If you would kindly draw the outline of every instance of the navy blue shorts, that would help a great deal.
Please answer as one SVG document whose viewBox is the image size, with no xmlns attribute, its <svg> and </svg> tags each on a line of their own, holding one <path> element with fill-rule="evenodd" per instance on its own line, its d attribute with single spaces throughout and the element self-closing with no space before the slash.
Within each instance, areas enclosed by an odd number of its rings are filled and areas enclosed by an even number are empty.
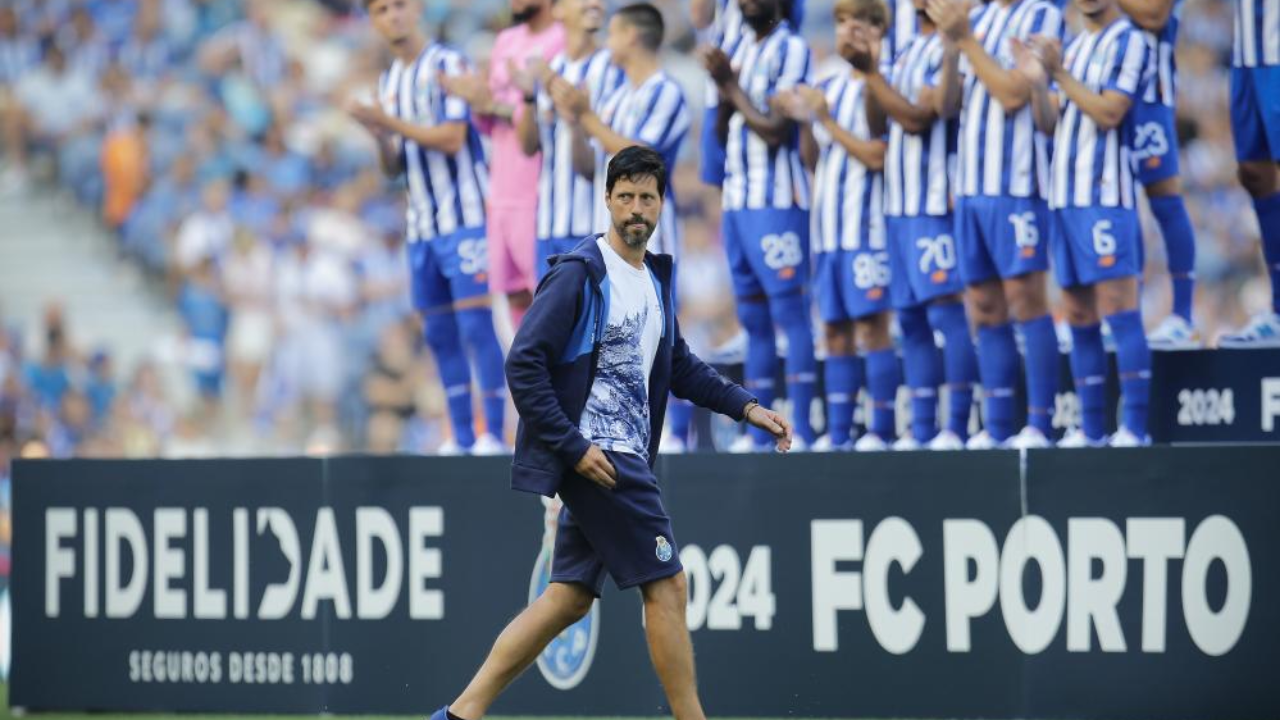
<svg viewBox="0 0 1280 720">
<path fill-rule="evenodd" d="M 645 460 L 637 455 L 606 450 L 605 454 L 617 470 L 617 486 L 611 491 L 571 471 L 566 474 L 558 493 L 564 505 L 559 518 L 550 581 L 581 584 L 600 597 L 607 572 L 619 589 L 626 589 L 675 575 L 683 571 L 669 518 L 664 507 L 656 478 Z"/>
</svg>

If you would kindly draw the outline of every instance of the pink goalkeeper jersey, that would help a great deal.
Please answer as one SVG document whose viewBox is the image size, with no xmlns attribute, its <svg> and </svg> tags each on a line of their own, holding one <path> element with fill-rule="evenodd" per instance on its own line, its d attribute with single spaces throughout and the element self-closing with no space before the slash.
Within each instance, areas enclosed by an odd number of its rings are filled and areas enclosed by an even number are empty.
<svg viewBox="0 0 1280 720">
<path fill-rule="evenodd" d="M 540 156 L 527 157 L 522 153 L 514 123 L 498 122 L 486 119 L 479 127 L 491 136 L 490 204 L 505 205 L 536 206 L 538 179 L 541 163 Z M 564 49 L 566 41 L 565 32 L 562 25 L 556 21 L 538 34 L 532 34 L 525 23 L 504 30 L 497 36 L 491 56 L 489 82 L 491 91 L 496 101 L 516 108 L 516 121 L 525 110 L 522 100 L 522 92 L 512 81 L 507 67 L 509 58 L 518 66 L 523 66 L 528 58 L 539 55 L 547 62 Z"/>
</svg>

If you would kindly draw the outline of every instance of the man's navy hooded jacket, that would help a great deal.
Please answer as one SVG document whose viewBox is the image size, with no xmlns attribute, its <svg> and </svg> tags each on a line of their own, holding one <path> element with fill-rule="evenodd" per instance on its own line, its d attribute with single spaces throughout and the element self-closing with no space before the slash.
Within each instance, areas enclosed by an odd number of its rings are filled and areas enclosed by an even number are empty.
<svg viewBox="0 0 1280 720">
<path fill-rule="evenodd" d="M 563 477 L 574 468 L 592 444 L 579 431 L 579 422 L 594 381 L 599 350 L 608 316 L 609 302 L 606 269 L 596 238 L 591 235 L 569 253 L 550 257 L 551 268 L 538 286 L 536 297 L 513 341 L 505 366 L 509 390 L 520 417 L 513 460 L 512 488 L 551 496 L 556 493 Z M 679 330 L 672 294 L 673 257 L 646 253 L 645 262 L 656 282 L 663 309 L 664 325 L 648 384 L 651 427 L 648 457 L 651 468 L 656 458 L 669 393 L 740 421 L 746 406 L 753 398 L 745 389 L 729 381 L 690 352 Z"/>
</svg>

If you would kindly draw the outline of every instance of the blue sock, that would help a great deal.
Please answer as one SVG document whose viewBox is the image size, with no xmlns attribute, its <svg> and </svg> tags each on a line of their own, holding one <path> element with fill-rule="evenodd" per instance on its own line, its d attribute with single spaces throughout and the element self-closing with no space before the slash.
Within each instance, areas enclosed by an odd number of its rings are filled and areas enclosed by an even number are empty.
<svg viewBox="0 0 1280 720">
<path fill-rule="evenodd" d="M 499 440 L 504 440 L 504 420 L 506 405 L 506 391 L 503 354 L 494 329 L 492 313 L 489 308 L 470 308 L 456 312 L 458 328 L 463 342 L 474 363 L 482 396 L 482 405 L 486 423 L 486 430 Z"/>
<path fill-rule="evenodd" d="M 1012 325 L 1005 323 L 1000 325 L 979 327 L 977 356 L 979 373 L 984 390 L 984 420 L 987 431 L 995 441 L 1004 441 L 1012 434 L 1014 393 L 1014 385 L 1017 379 L 1018 353 Z"/>
<path fill-rule="evenodd" d="M 817 376 L 810 308 L 807 295 L 803 293 L 794 293 L 770 299 L 770 309 L 774 322 L 780 326 L 787 337 L 788 347 L 785 365 L 786 373 L 787 393 L 793 408 L 793 421 L 795 435 L 811 445 L 817 437 L 810 421 L 810 412 L 815 394 Z"/>
<path fill-rule="evenodd" d="M 1280 314 L 1280 192 L 1253 201 L 1261 231 L 1264 258 L 1270 275 L 1272 295 L 1272 312 Z"/>
<path fill-rule="evenodd" d="M 672 395 L 669 399 L 667 409 L 667 418 L 672 436 L 688 444 L 693 409 L 693 405 L 689 401 L 680 399 Z"/>
<path fill-rule="evenodd" d="M 1105 414 L 1105 399 L 1107 364 L 1100 323 L 1072 328 L 1073 345 L 1070 357 L 1070 362 L 1075 389 L 1080 400 L 1083 432 L 1090 440 L 1101 440 L 1106 433 Z"/>
<path fill-rule="evenodd" d="M 929 306 L 928 315 L 930 325 L 944 336 L 945 346 L 943 351 L 944 375 L 949 391 L 949 408 L 948 429 L 963 439 L 967 437 L 973 399 L 973 386 L 978 380 L 978 362 L 963 303 L 954 302 Z"/>
<path fill-rule="evenodd" d="M 824 377 L 827 403 L 828 435 L 833 446 L 838 446 L 851 440 L 854 410 L 858 392 L 863 380 L 863 368 L 860 358 L 853 356 L 829 356 L 824 366 Z"/>
<path fill-rule="evenodd" d="M 942 358 L 934 341 L 933 329 L 929 324 L 926 306 L 918 305 L 897 311 L 899 324 L 902 331 L 902 343 L 905 378 L 911 393 L 911 432 L 914 439 L 920 442 L 927 442 L 937 434 L 937 413 L 938 391 L 943 375 Z"/>
<path fill-rule="evenodd" d="M 457 320 L 453 312 L 445 311 L 427 316 L 424 336 L 427 344 L 433 352 L 442 384 L 446 394 L 448 410 L 455 440 L 460 447 L 469 448 L 475 443 L 473 422 L 471 390 L 471 376 L 465 352 L 462 347 Z"/>
<path fill-rule="evenodd" d="M 737 313 L 739 321 L 748 335 L 747 353 L 744 368 L 744 387 L 754 395 L 762 406 L 770 409 L 775 398 L 774 376 L 777 360 L 776 343 L 773 324 L 768 305 L 762 301 L 746 301 L 738 300 Z M 751 426 L 749 432 L 755 443 L 761 445 L 771 442 L 773 437 L 762 429 Z"/>
<path fill-rule="evenodd" d="M 872 415 L 868 430 L 886 441 L 893 439 L 895 432 L 895 401 L 897 390 L 901 382 L 901 372 L 895 351 L 891 348 L 866 353 L 866 372 L 867 384 L 872 401 Z"/>
<path fill-rule="evenodd" d="M 1141 439 L 1146 437 L 1151 373 L 1151 355 L 1147 342 L 1140 313 L 1136 309 L 1108 316 L 1107 320 L 1115 340 L 1118 370 L 1120 378 L 1123 406 L 1122 415 L 1123 425 Z"/>
<path fill-rule="evenodd" d="M 1060 356 L 1053 320 L 1050 316 L 1045 315 L 1029 321 L 1017 323 L 1024 337 L 1026 351 L 1025 364 L 1027 383 L 1028 423 L 1048 436 L 1052 433 L 1052 419 L 1058 387 Z"/>
<path fill-rule="evenodd" d="M 1150 207 L 1161 229 L 1166 249 L 1168 268 L 1172 281 L 1173 297 L 1173 312 L 1190 323 L 1194 290 L 1194 272 L 1196 253 L 1194 230 L 1181 195 L 1148 198 Z"/>
</svg>

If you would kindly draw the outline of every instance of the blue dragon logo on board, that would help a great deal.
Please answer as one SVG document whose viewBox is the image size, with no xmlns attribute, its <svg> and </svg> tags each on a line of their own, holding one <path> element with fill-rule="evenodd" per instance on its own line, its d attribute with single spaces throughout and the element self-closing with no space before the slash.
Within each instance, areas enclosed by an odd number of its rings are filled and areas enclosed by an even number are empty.
<svg viewBox="0 0 1280 720">
<path fill-rule="evenodd" d="M 579 685 L 589 672 L 594 656 L 600 630 L 600 605 L 597 599 L 588 614 L 553 639 L 536 660 L 536 664 L 542 675 L 552 687 L 562 690 L 569 690 Z M 532 602 L 545 591 L 549 584 L 557 521 L 562 504 L 558 497 L 554 499 L 541 498 L 546 509 L 544 518 L 545 522 L 542 546 L 533 569 L 530 585 L 529 601 Z"/>
</svg>

